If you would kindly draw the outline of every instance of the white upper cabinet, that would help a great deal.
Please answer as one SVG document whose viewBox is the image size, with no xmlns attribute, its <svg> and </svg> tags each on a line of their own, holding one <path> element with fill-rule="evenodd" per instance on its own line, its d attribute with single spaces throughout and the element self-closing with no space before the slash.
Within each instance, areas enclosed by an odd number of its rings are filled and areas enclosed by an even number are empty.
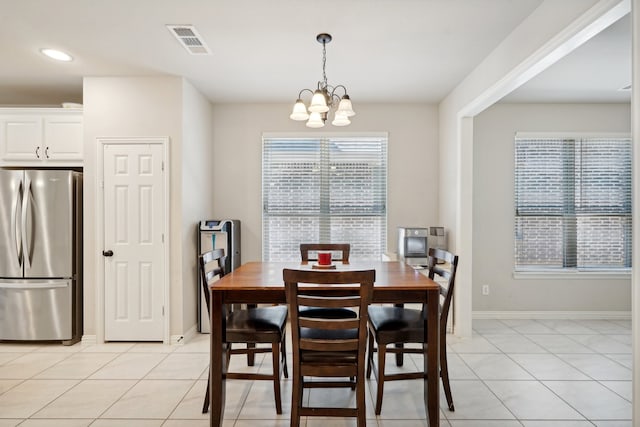
<svg viewBox="0 0 640 427">
<path fill-rule="evenodd" d="M 45 158 L 49 160 L 75 160 L 82 161 L 83 157 L 83 130 L 82 113 L 71 115 L 46 115 L 43 119 L 43 132 L 45 152 Z"/>
<path fill-rule="evenodd" d="M 30 115 L 26 114 L 16 115 L 4 115 L 0 114 L 0 157 L 4 160 L 8 161 L 15 160 L 39 160 L 42 156 L 41 150 L 42 140 L 42 117 L 38 115 Z"/>
<path fill-rule="evenodd" d="M 61 109 L 46 109 L 42 108 L 34 109 L 25 108 L 23 109 L 0 109 L 0 163 L 5 166 L 33 166 L 46 164 L 50 166 L 82 166 L 83 160 L 83 119 L 81 110 Z"/>
</svg>

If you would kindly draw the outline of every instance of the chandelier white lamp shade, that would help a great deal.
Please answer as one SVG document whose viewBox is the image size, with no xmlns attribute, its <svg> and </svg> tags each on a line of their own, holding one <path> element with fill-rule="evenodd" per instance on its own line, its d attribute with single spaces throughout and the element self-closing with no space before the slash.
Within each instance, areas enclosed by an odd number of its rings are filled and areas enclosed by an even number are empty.
<svg viewBox="0 0 640 427">
<path fill-rule="evenodd" d="M 334 116 L 334 120 L 332 121 L 332 125 L 335 126 L 346 126 L 350 124 L 351 122 L 348 117 L 344 114 L 340 114 L 340 113 L 341 112 L 337 111 Z"/>
<path fill-rule="evenodd" d="M 297 121 L 301 121 L 308 120 L 310 116 L 302 100 L 303 99 L 298 98 L 293 108 L 292 115 L 291 113 L 290 118 Z"/>
<path fill-rule="evenodd" d="M 306 124 L 307 127 L 314 128 L 320 128 L 324 126 L 324 122 L 325 120 L 322 115 L 323 113 L 316 112 L 312 112 L 309 116 L 309 118 Z"/>
<path fill-rule="evenodd" d="M 326 74 L 326 44 L 333 40 L 330 34 L 322 33 L 317 35 L 316 39 L 323 47 L 322 67 L 323 75 L 323 80 L 318 82 L 316 90 L 306 89 L 301 90 L 294 105 L 290 118 L 297 121 L 307 121 L 306 126 L 312 128 L 319 128 L 324 126 L 330 112 L 334 109 L 334 118 L 331 123 L 335 126 L 345 126 L 351 123 L 350 118 L 356 114 L 353 109 L 351 101 L 346 89 L 343 85 L 332 86 L 328 84 Z M 311 95 L 311 100 L 308 107 L 303 103 L 302 95 L 307 92 Z M 344 93 L 340 97 L 340 92 Z"/>
</svg>

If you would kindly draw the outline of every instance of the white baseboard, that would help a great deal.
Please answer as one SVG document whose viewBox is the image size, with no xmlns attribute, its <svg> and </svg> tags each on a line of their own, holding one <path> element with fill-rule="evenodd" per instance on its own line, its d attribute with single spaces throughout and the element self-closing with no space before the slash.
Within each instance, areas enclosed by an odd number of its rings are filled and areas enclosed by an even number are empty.
<svg viewBox="0 0 640 427">
<path fill-rule="evenodd" d="M 93 345 L 97 344 L 97 339 L 96 335 L 83 335 L 81 339 L 81 342 L 82 344 Z"/>
<path fill-rule="evenodd" d="M 186 331 L 184 335 L 172 335 L 170 338 L 170 344 L 173 345 L 183 345 L 188 342 L 196 336 L 198 332 L 197 331 L 197 325 L 193 325 L 190 329 Z"/>
<path fill-rule="evenodd" d="M 187 331 L 184 335 L 171 335 L 170 340 L 170 345 L 182 345 L 194 338 L 197 334 L 197 328 L 195 325 Z M 81 340 L 82 344 L 91 345 L 97 344 L 97 340 L 96 335 L 83 335 Z"/>
<path fill-rule="evenodd" d="M 599 319 L 610 320 L 624 320 L 632 318 L 631 311 L 473 311 L 472 316 L 473 319 L 544 319 L 550 320 L 554 319 L 565 320 L 595 320 Z"/>
</svg>

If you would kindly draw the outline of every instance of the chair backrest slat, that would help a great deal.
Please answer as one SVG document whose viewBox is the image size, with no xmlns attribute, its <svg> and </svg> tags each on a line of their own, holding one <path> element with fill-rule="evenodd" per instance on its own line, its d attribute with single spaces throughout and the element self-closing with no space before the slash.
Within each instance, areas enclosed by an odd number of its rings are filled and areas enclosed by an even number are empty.
<svg viewBox="0 0 640 427">
<path fill-rule="evenodd" d="M 341 297 L 329 298 L 314 296 L 298 295 L 298 303 L 301 305 L 329 308 L 339 308 L 358 307 L 360 302 L 360 297 Z"/>
<path fill-rule="evenodd" d="M 358 339 L 340 340 L 305 339 L 301 339 L 299 345 L 301 350 L 312 351 L 318 351 L 325 352 L 329 351 L 336 352 L 354 352 L 358 350 Z"/>
<path fill-rule="evenodd" d="M 353 329 L 357 329 L 359 325 L 359 319 L 355 318 L 342 319 L 322 318 L 312 317 L 314 318 L 299 317 L 299 326 L 301 327 L 315 329 L 336 330 Z"/>
</svg>

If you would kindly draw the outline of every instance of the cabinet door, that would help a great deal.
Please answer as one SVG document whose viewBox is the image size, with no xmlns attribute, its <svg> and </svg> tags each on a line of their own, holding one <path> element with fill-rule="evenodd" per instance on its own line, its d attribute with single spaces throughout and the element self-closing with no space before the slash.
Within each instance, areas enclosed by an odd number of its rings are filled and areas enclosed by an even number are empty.
<svg viewBox="0 0 640 427">
<path fill-rule="evenodd" d="M 64 115 L 44 116 L 44 140 L 43 144 L 44 156 L 45 160 L 82 160 L 83 156 L 83 129 L 82 116 L 79 114 L 75 115 L 66 114 Z"/>
<path fill-rule="evenodd" d="M 15 116 L 3 116 L 0 120 L 0 156 L 5 160 L 37 160 L 45 158 L 41 147 L 42 137 L 42 121 L 40 116 L 26 115 L 17 115 Z"/>
</svg>

